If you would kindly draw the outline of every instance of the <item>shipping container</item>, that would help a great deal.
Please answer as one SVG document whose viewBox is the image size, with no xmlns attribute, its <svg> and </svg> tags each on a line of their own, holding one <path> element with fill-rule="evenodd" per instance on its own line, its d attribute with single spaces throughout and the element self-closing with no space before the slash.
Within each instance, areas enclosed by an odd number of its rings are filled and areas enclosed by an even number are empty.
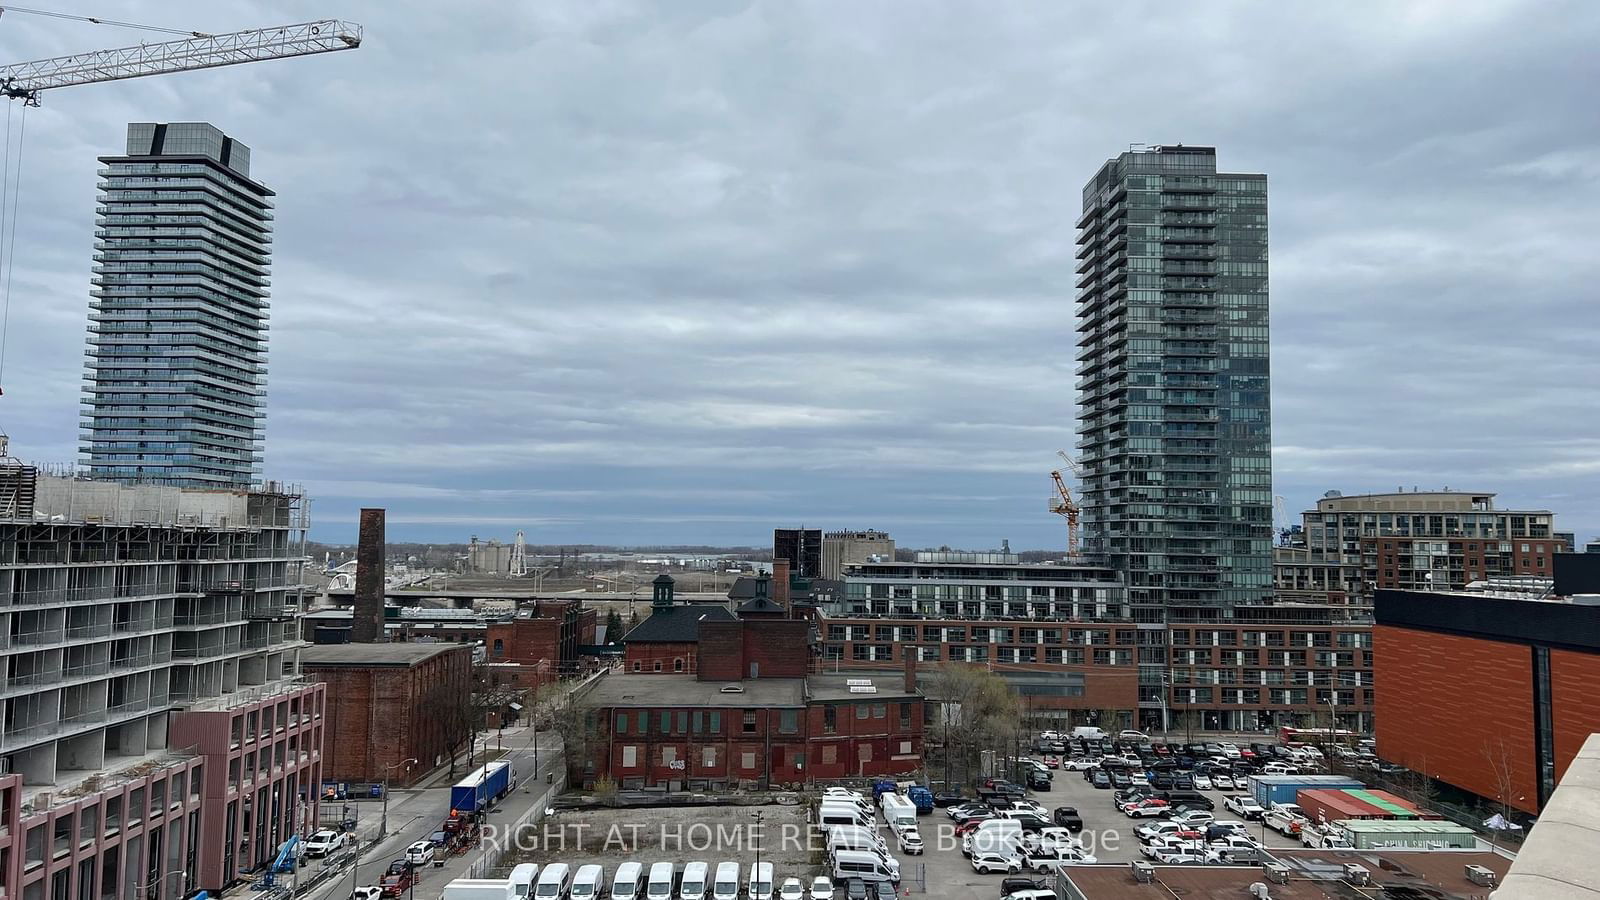
<svg viewBox="0 0 1600 900">
<path fill-rule="evenodd" d="M 1471 829 L 1451 822 L 1434 820 L 1407 821 L 1353 820 L 1336 823 L 1354 849 L 1474 849 L 1477 845 L 1477 837 Z"/>
<path fill-rule="evenodd" d="M 1307 817 L 1315 822 L 1333 822 L 1343 820 L 1390 820 L 1423 819 L 1429 817 L 1401 798 L 1384 791 L 1347 789 L 1304 789 L 1299 791 L 1297 803 L 1304 809 Z"/>
<path fill-rule="evenodd" d="M 1296 803 L 1298 792 L 1305 789 L 1360 789 L 1365 786 L 1359 781 L 1346 776 L 1334 775 L 1249 775 L 1251 795 L 1264 807 L 1269 808 L 1275 803 L 1288 804 Z"/>
</svg>

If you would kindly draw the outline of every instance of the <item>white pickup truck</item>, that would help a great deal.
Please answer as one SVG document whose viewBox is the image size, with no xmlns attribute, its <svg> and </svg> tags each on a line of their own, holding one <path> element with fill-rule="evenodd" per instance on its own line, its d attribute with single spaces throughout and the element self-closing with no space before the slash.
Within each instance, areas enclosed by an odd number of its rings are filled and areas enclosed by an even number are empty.
<svg viewBox="0 0 1600 900">
<path fill-rule="evenodd" d="M 1263 819 L 1265 826 L 1289 837 L 1298 837 L 1303 829 L 1309 822 L 1302 809 L 1294 804 L 1273 804 L 1264 815 Z"/>
</svg>

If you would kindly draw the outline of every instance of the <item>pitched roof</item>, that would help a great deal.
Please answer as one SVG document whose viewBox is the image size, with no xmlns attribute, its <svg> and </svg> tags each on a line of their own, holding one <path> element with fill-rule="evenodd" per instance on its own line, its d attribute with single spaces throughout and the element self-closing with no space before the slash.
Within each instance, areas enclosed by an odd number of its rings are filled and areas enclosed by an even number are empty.
<svg viewBox="0 0 1600 900">
<path fill-rule="evenodd" d="M 751 599 L 757 596 L 757 588 L 758 578 L 750 576 L 738 576 L 726 594 L 730 600 L 741 601 Z"/>
<path fill-rule="evenodd" d="M 741 614 L 757 613 L 782 614 L 786 612 L 782 606 L 766 596 L 756 596 L 739 605 L 736 611 Z"/>
<path fill-rule="evenodd" d="M 658 609 L 623 636 L 623 643 L 689 643 L 698 641 L 698 628 L 701 620 L 718 621 L 733 621 L 737 618 L 722 604 L 685 604 Z"/>
</svg>

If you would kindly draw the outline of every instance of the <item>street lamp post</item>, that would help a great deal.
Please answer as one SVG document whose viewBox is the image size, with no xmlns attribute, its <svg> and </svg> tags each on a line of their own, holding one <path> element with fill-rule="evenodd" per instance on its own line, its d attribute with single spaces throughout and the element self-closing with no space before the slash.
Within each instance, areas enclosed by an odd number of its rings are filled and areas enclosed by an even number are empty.
<svg viewBox="0 0 1600 900">
<path fill-rule="evenodd" d="M 135 900 L 147 892 L 153 887 L 160 888 L 164 887 L 168 879 L 177 876 L 183 876 L 186 880 L 189 873 L 186 871 L 178 870 L 169 872 L 152 882 L 141 884 L 136 883 L 132 885 Z"/>
<path fill-rule="evenodd" d="M 382 812 L 379 839 L 387 835 L 387 822 L 388 788 L 390 773 L 394 769 L 403 766 L 408 770 L 410 765 L 418 763 L 417 758 L 410 758 L 384 767 L 384 775 L 382 793 Z"/>
</svg>

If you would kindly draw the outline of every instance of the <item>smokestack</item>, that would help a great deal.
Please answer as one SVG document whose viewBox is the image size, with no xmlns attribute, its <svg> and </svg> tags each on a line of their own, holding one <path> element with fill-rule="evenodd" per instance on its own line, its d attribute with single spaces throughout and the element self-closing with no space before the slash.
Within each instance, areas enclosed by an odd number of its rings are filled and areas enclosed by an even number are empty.
<svg viewBox="0 0 1600 900">
<path fill-rule="evenodd" d="M 903 645 L 904 677 L 904 690 L 909 693 L 917 691 L 917 660 L 915 647 L 909 645 Z"/>
<path fill-rule="evenodd" d="M 790 561 L 786 559 L 774 559 L 773 566 L 772 600 L 784 609 L 785 618 L 791 614 L 790 574 Z"/>
<path fill-rule="evenodd" d="M 384 640 L 385 563 L 385 508 L 364 508 L 360 510 L 358 544 L 356 556 L 357 565 L 354 586 L 353 622 L 351 641 L 357 643 L 372 643 Z"/>
</svg>

